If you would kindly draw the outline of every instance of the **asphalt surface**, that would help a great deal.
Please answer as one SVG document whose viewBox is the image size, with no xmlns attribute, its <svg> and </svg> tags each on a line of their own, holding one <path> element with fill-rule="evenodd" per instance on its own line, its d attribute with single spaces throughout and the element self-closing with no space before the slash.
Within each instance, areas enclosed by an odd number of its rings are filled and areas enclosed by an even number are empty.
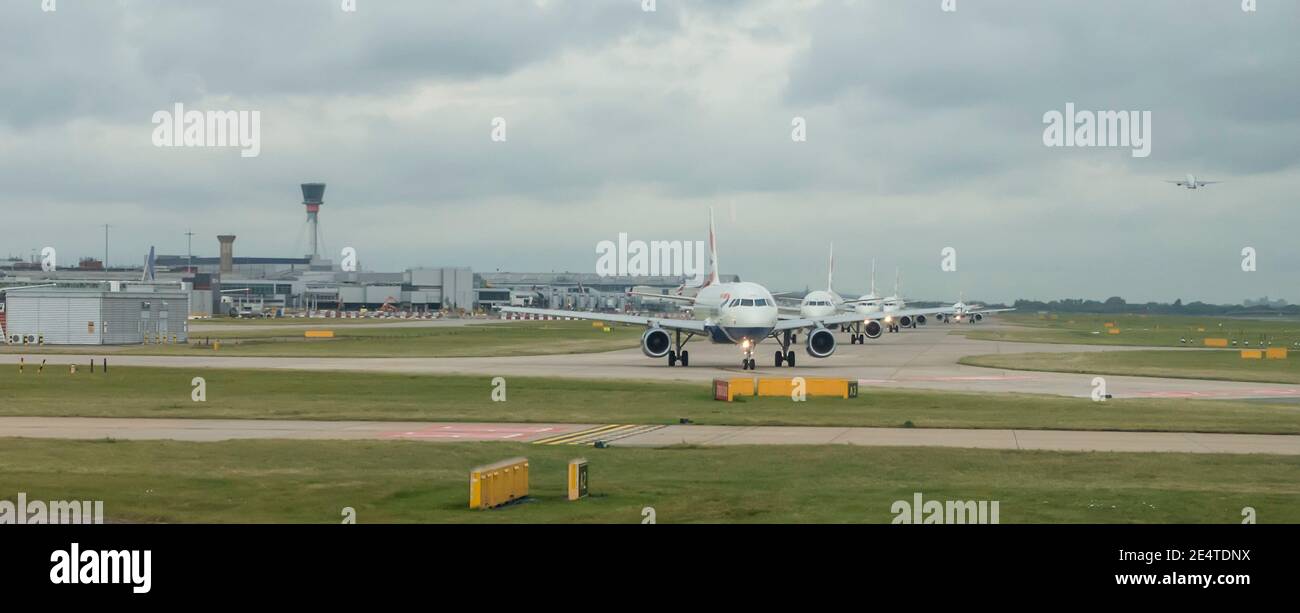
<svg viewBox="0 0 1300 613">
<path fill-rule="evenodd" d="M 1300 455 L 1300 435 L 1271 435 L 987 429 L 924 429 L 839 427 L 717 426 L 682 425 L 654 426 L 563 424 L 387 422 L 341 422 L 319 421 L 39 417 L 0 417 L 0 437 L 19 437 L 68 439 L 173 440 L 203 442 L 243 439 L 352 440 L 409 440 L 433 442 L 504 441 L 550 444 L 590 445 L 601 439 L 616 447 L 661 447 L 684 444 L 711 446 L 752 445 L 842 444 L 866 446 L 919 446 L 1018 450 L 1134 452 L 1162 452 Z"/>
<path fill-rule="evenodd" d="M 885 336 L 862 345 L 849 345 L 843 333 L 835 355 L 821 360 L 808 356 L 801 345 L 796 347 L 797 367 L 774 368 L 775 344 L 769 340 L 759 345 L 756 355 L 758 371 L 740 370 L 740 349 L 730 345 L 714 345 L 697 339 L 689 343 L 690 367 L 668 367 L 665 359 L 648 359 L 636 348 L 611 352 L 537 356 L 410 358 L 307 358 L 212 356 L 95 356 L 97 360 L 107 357 L 111 365 L 185 368 L 189 369 L 232 368 L 315 370 L 436 374 L 594 378 L 600 379 L 705 381 L 719 377 L 766 375 L 849 378 L 858 380 L 862 387 L 874 387 L 1003 393 L 1009 392 L 1086 397 L 1092 395 L 1094 375 L 1005 370 L 959 365 L 956 360 L 969 355 L 1009 353 L 1119 351 L 1150 348 L 1026 343 L 975 340 L 947 333 L 960 324 L 934 324 Z M 1300 385 L 1106 375 L 1107 392 L 1116 398 L 1293 399 L 1300 403 Z M 86 363 L 90 356 L 51 354 L 43 356 L 49 364 Z M 18 354 L 0 354 L 0 364 L 18 362 Z"/>
</svg>

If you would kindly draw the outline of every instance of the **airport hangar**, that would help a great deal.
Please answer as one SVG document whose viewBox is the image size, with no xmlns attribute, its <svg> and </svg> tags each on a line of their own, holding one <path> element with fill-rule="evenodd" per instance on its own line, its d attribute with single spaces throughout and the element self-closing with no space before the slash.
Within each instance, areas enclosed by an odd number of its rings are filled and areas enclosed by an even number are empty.
<svg viewBox="0 0 1300 613">
<path fill-rule="evenodd" d="M 185 342 L 188 319 L 215 316 L 341 316 L 381 310 L 400 316 L 485 313 L 500 305 L 623 312 L 674 311 L 676 303 L 628 295 L 628 290 L 665 294 L 687 282 L 682 276 L 601 276 L 594 273 L 556 272 L 544 273 L 498 272 L 476 273 L 467 267 L 417 267 L 398 272 L 345 271 L 319 253 L 319 211 L 323 203 L 324 183 L 310 183 L 301 185 L 312 238 L 312 252 L 301 257 L 236 257 L 234 234 L 217 236 L 218 256 L 160 255 L 138 267 L 105 268 L 103 261 L 84 257 L 77 266 L 45 271 L 38 262 L 11 258 L 0 261 L 0 326 L 6 343 L 35 337 L 51 344 L 133 344 L 155 340 L 162 334 L 171 342 Z"/>
</svg>

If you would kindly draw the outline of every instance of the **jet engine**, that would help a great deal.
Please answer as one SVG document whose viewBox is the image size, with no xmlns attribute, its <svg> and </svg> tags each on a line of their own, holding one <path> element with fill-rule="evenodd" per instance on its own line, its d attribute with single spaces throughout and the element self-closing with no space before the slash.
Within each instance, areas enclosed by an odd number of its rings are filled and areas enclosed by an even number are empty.
<svg viewBox="0 0 1300 613">
<path fill-rule="evenodd" d="M 925 315 L 916 315 L 916 325 L 926 325 L 927 319 Z"/>
<path fill-rule="evenodd" d="M 834 335 L 829 329 L 823 328 L 817 328 L 809 333 L 807 337 L 806 348 L 808 354 L 813 357 L 818 358 L 823 358 L 828 357 L 833 354 L 836 348 L 836 340 Z"/>
<path fill-rule="evenodd" d="M 980 313 L 975 313 L 971 315 L 971 319 L 976 322 L 981 321 L 982 321 L 983 317 L 984 316 Z"/>
<path fill-rule="evenodd" d="M 880 337 L 883 332 L 883 328 L 879 322 L 875 320 L 871 320 L 866 323 L 864 327 L 864 332 L 867 338 L 875 339 Z"/>
<path fill-rule="evenodd" d="M 644 355 L 653 358 L 660 358 L 667 355 L 672 345 L 672 343 L 669 333 L 660 328 L 649 328 L 643 335 L 641 341 L 641 347 Z"/>
<path fill-rule="evenodd" d="M 900 327 L 904 328 L 911 327 L 912 323 L 912 317 L 904 315 L 898 319 L 898 323 Z"/>
</svg>

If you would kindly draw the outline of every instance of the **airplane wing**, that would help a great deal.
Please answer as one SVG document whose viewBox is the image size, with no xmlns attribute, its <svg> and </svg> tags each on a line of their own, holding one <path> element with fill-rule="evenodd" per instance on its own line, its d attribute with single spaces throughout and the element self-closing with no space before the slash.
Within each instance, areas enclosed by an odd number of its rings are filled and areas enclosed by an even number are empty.
<svg viewBox="0 0 1300 613">
<path fill-rule="evenodd" d="M 668 329 L 706 332 L 705 321 L 697 320 L 647 317 L 607 313 L 514 307 L 501 307 L 500 312 L 527 314 L 558 317 L 566 317 L 585 320 L 595 320 L 663 328 Z"/>
<path fill-rule="evenodd" d="M 1221 181 L 1199 181 L 1198 179 L 1197 184 L 1200 186 L 1204 186 L 1210 184 L 1215 184 L 1223 182 Z"/>
<path fill-rule="evenodd" d="M 1186 185 L 1186 181 L 1178 180 L 1165 180 L 1165 182 L 1177 185 L 1178 186 L 1184 186 Z"/>
<path fill-rule="evenodd" d="M 981 313 L 982 314 L 1004 312 L 1017 310 L 1014 308 L 1000 308 L 998 309 L 976 309 L 968 311 L 969 312 Z"/>
<path fill-rule="evenodd" d="M 696 299 L 693 297 L 669 294 L 659 294 L 647 292 L 629 291 L 626 294 L 644 297 L 661 299 L 693 303 Z"/>
</svg>

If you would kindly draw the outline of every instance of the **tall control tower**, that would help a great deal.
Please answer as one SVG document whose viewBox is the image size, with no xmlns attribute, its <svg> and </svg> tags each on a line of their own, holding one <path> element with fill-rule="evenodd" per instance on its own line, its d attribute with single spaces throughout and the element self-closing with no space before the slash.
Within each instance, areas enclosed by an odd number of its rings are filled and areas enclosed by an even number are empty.
<svg viewBox="0 0 1300 613">
<path fill-rule="evenodd" d="M 303 204 L 306 208 L 307 220 L 311 233 L 311 251 L 310 255 L 313 261 L 319 259 L 319 239 L 320 235 L 318 223 L 318 213 L 323 201 L 323 194 L 326 187 L 326 183 L 303 183 L 301 187 L 303 198 Z"/>
</svg>

